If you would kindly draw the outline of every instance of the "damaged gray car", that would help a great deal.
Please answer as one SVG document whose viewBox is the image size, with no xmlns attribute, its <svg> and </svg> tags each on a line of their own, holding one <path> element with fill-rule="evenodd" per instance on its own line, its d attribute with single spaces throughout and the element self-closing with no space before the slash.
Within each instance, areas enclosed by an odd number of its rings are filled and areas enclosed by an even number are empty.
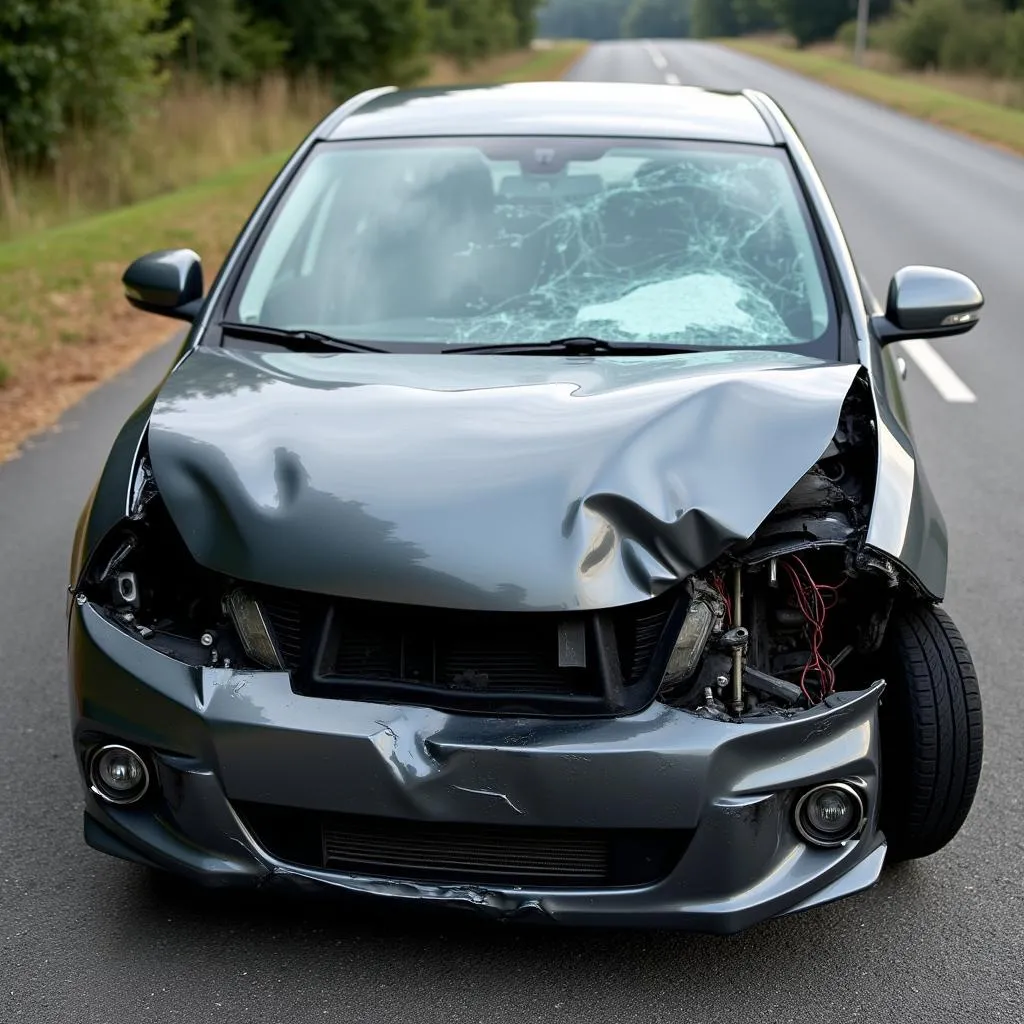
<svg viewBox="0 0 1024 1024">
<path fill-rule="evenodd" d="M 947 575 L 947 532 L 915 453 L 900 392 L 899 341 L 964 333 L 977 322 L 983 296 L 965 276 L 931 267 L 907 267 L 894 277 L 883 309 L 860 280 L 827 195 L 794 129 L 769 97 L 657 86 L 559 83 L 432 91 L 375 90 L 346 103 L 317 126 L 268 190 L 207 293 L 197 253 L 168 249 L 139 258 L 123 276 L 133 305 L 192 324 L 171 372 L 121 430 L 75 536 L 68 607 L 74 745 L 85 788 L 85 838 L 93 848 L 211 886 L 287 886 L 576 924 L 665 926 L 724 934 L 855 893 L 877 881 L 886 859 L 928 857 L 952 840 L 970 811 L 983 757 L 978 680 L 963 640 L 942 607 Z"/>
</svg>

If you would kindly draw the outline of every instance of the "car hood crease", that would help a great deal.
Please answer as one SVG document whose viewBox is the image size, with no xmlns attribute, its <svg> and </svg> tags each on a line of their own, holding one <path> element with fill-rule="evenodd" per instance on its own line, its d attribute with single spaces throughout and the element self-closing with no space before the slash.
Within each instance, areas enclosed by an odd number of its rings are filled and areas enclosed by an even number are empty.
<svg viewBox="0 0 1024 1024">
<path fill-rule="evenodd" d="M 787 353 L 749 350 L 654 357 L 465 356 L 260 353 L 198 348 L 164 383 L 150 417 L 148 447 L 156 483 L 172 518 L 197 563 L 241 580 L 349 598 L 463 609 L 558 611 L 615 607 L 650 599 L 714 560 L 734 542 L 748 538 L 828 446 L 858 366 L 827 363 Z"/>
</svg>

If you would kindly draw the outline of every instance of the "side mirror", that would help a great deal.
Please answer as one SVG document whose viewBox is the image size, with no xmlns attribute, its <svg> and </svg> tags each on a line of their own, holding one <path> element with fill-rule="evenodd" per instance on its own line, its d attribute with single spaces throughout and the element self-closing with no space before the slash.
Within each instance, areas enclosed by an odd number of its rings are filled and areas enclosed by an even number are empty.
<svg viewBox="0 0 1024 1024">
<path fill-rule="evenodd" d="M 191 322 L 195 319 L 202 305 L 204 285 L 201 258 L 189 248 L 152 252 L 137 259 L 126 270 L 122 279 L 127 299 L 132 306 L 141 310 Z"/>
<path fill-rule="evenodd" d="M 979 313 L 985 302 L 979 287 L 969 278 L 953 271 L 934 267 L 912 266 L 897 271 L 890 285 L 885 316 L 872 317 L 872 324 L 879 342 L 884 345 L 896 341 L 950 336 L 965 333 L 979 322 Z"/>
</svg>

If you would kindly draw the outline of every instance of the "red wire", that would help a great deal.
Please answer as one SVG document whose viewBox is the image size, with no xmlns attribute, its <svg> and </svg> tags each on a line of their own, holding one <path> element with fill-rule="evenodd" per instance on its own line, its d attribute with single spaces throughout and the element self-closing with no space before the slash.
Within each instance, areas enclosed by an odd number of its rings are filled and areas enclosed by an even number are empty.
<svg viewBox="0 0 1024 1024">
<path fill-rule="evenodd" d="M 828 610 L 836 605 L 838 598 L 837 591 L 844 585 L 845 579 L 835 586 L 817 584 L 803 560 L 795 555 L 792 561 L 800 568 L 800 572 L 787 562 L 782 563 L 792 584 L 798 606 L 810 628 L 811 655 L 801 673 L 800 686 L 807 699 L 813 703 L 813 699 L 807 687 L 807 676 L 813 669 L 819 678 L 821 700 L 835 691 L 835 671 L 821 652 Z"/>
</svg>

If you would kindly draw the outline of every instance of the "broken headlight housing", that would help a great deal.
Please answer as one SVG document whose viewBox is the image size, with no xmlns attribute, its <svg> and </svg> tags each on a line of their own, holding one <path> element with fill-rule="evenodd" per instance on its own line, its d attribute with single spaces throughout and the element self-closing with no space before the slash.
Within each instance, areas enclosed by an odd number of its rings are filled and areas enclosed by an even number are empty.
<svg viewBox="0 0 1024 1024">
<path fill-rule="evenodd" d="M 75 591 L 78 602 L 89 602 L 105 617 L 155 650 L 191 665 L 213 667 L 256 667 L 278 671 L 284 666 L 272 630 L 257 596 L 245 585 L 199 566 L 194 560 L 158 494 L 147 463 L 141 463 L 130 514 L 99 543 L 86 565 Z"/>
</svg>

